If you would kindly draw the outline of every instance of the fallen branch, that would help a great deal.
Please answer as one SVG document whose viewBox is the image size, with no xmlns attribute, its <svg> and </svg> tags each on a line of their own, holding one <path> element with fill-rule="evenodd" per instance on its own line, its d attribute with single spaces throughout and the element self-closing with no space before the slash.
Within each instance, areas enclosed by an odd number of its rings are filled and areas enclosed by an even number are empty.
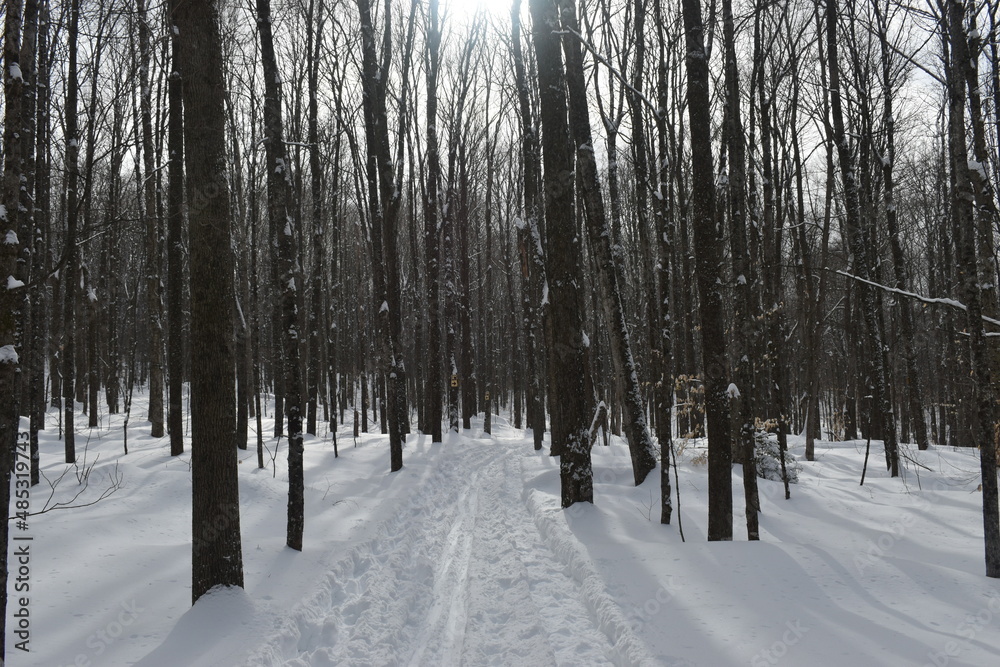
<svg viewBox="0 0 1000 667">
<path fill-rule="evenodd" d="M 107 498 L 122 488 L 123 484 L 123 476 L 116 462 L 113 471 L 108 473 L 109 484 L 96 499 L 86 502 L 75 502 L 89 489 L 89 478 L 97 459 L 92 465 L 84 467 L 80 484 L 81 488 L 67 501 L 54 501 L 56 490 L 71 468 L 67 466 L 61 474 L 53 481 L 42 473 L 42 476 L 50 486 L 50 492 L 43 505 L 42 509 L 28 514 L 28 516 L 35 516 L 58 510 L 64 510 L 77 509 L 94 505 Z M 12 516 L 7 519 L 12 520 L 20 517 Z"/>
</svg>

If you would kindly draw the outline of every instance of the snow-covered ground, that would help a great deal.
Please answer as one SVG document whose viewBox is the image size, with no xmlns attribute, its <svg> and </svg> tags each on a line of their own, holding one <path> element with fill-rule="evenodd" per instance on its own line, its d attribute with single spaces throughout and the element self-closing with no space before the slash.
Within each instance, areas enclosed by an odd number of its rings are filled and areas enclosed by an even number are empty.
<svg viewBox="0 0 1000 667">
<path fill-rule="evenodd" d="M 170 457 L 167 441 L 148 438 L 148 424 L 132 419 L 128 455 L 122 455 L 121 419 L 103 417 L 103 428 L 78 430 L 78 453 L 94 466 L 79 505 L 99 495 L 117 469 L 123 488 L 98 504 L 33 516 L 26 534 L 31 536 L 30 653 L 19 651 L 8 629 L 8 665 L 63 666 L 222 667 L 248 665 L 518 665 L 778 665 L 839 666 L 1000 664 L 1000 582 L 984 577 L 978 452 L 907 448 L 906 474 L 902 479 L 888 479 L 875 445 L 865 486 L 859 486 L 864 442 L 822 443 L 786 502 L 780 483 L 762 481 L 761 543 L 745 542 L 741 468 L 734 466 L 735 543 L 706 543 L 707 483 L 702 449 L 691 443 L 680 454 L 682 542 L 677 527 L 658 524 L 658 473 L 633 488 L 628 449 L 620 440 L 594 449 L 595 505 L 559 509 L 558 461 L 533 450 L 530 438 L 496 416 L 492 438 L 476 428 L 436 446 L 414 434 L 406 444 L 403 471 L 390 474 L 387 438 L 371 433 L 355 442 L 346 426 L 339 434 L 340 457 L 335 459 L 330 436 L 306 439 L 306 546 L 300 554 L 284 547 L 286 483 L 284 442 L 276 455 L 277 469 L 257 470 L 254 448 L 239 454 L 246 591 L 215 592 L 190 607 L 190 456 Z M 54 411 L 42 440 L 42 469 L 50 480 L 66 471 Z M 70 498 L 80 489 L 73 467 L 55 491 L 55 499 Z M 42 508 L 49 490 L 45 481 L 32 492 L 32 510 Z M 801 458 L 802 442 L 792 438 L 792 451 Z M 7 628 L 17 602 L 12 587 Z"/>
</svg>

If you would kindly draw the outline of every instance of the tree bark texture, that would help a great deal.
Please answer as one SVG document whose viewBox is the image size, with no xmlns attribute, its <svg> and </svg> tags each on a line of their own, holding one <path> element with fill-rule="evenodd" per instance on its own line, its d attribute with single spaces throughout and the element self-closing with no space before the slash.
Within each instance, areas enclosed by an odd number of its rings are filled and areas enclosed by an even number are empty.
<svg viewBox="0 0 1000 667">
<path fill-rule="evenodd" d="M 573 2 L 561 0 L 560 4 L 569 98 L 569 116 L 573 143 L 576 147 L 576 162 L 591 250 L 594 254 L 601 287 L 601 299 L 607 323 L 615 374 L 622 385 L 626 417 L 624 425 L 632 461 L 634 482 L 637 487 L 656 466 L 655 449 L 646 420 L 638 374 L 626 321 L 621 286 L 624 280 L 623 258 L 619 246 L 612 247 L 611 236 L 603 200 L 589 121 L 585 79 L 580 42 L 580 31 Z"/>
<path fill-rule="evenodd" d="M 243 586 L 243 572 L 236 446 L 234 300 L 231 208 L 226 169 L 224 87 L 218 5 L 215 0 L 172 0 L 172 13 L 177 32 L 180 72 L 183 83 L 185 154 L 191 253 L 190 289 L 191 311 L 191 403 L 193 527 L 192 600 L 196 601 L 215 586 Z"/>
<path fill-rule="evenodd" d="M 682 5 L 687 50 L 688 98 L 692 160 L 691 208 L 700 314 L 708 441 L 709 510 L 708 540 L 732 540 L 732 493 L 731 464 L 732 460 L 727 389 L 728 376 L 720 277 L 723 273 L 721 243 L 715 220 L 715 193 L 709 93 L 709 74 L 707 54 L 705 50 L 700 0 L 683 0 Z"/>
<path fill-rule="evenodd" d="M 560 446 L 560 462 L 562 507 L 568 507 L 577 502 L 593 502 L 593 478 L 589 442 L 589 400 L 585 390 L 587 369 L 583 326 L 582 269 L 583 254 L 575 220 L 573 155 L 567 119 L 567 103 L 559 37 L 555 32 L 559 27 L 557 0 L 530 0 L 533 23 L 532 34 L 536 57 L 541 106 L 544 201 L 547 242 L 547 265 L 551 326 L 550 362 L 555 383 L 550 387 L 551 401 L 560 403 L 552 417 L 562 422 L 558 429 L 553 423 L 553 447 Z M 561 434 L 565 437 L 562 443 L 554 442 Z"/>
</svg>

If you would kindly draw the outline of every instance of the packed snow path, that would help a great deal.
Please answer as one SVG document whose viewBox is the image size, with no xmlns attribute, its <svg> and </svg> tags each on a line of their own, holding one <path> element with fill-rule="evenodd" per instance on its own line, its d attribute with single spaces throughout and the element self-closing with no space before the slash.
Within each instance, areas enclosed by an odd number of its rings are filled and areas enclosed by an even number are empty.
<svg viewBox="0 0 1000 667">
<path fill-rule="evenodd" d="M 521 480 L 519 443 L 494 442 L 487 445 L 474 443 L 458 448 L 389 522 L 383 525 L 375 538 L 355 548 L 327 574 L 317 595 L 296 611 L 279 633 L 252 661 L 261 665 L 601 665 L 645 662 L 633 636 L 612 621 L 622 616 L 603 609 L 611 599 L 577 571 L 554 535 L 538 528 Z"/>
<path fill-rule="evenodd" d="M 287 479 L 283 447 L 272 468 L 256 469 L 256 452 L 240 452 L 241 521 L 246 589 L 217 589 L 191 607 L 190 456 L 170 457 L 163 440 L 140 434 L 130 438 L 130 454 L 122 454 L 122 416 L 113 416 L 108 427 L 89 432 L 87 462 L 97 461 L 85 501 L 95 500 L 110 476 L 120 473 L 127 482 L 111 499 L 70 511 L 39 514 L 32 519 L 32 572 L 31 590 L 32 652 L 24 654 L 7 642 L 11 667 L 90 665 L 153 667 L 234 667 L 286 665 L 422 665 L 444 667 L 508 664 L 526 667 L 603 664 L 668 667 L 807 666 L 814 667 L 929 665 L 972 667 L 1000 664 L 1000 588 L 983 574 L 980 466 L 976 450 L 906 446 L 908 467 L 900 479 L 873 465 L 863 488 L 858 483 L 866 442 L 817 443 L 817 461 L 807 462 L 788 502 L 780 482 L 759 480 L 764 508 L 760 542 L 747 543 L 734 516 L 735 542 L 709 543 L 704 442 L 683 442 L 678 457 L 685 544 L 676 528 L 656 522 L 657 479 L 633 487 L 628 446 L 619 439 L 593 450 L 596 504 L 559 509 L 559 460 L 533 450 L 530 437 L 494 416 L 492 439 L 483 436 L 481 422 L 435 446 L 422 434 L 408 438 L 403 471 L 389 474 L 386 437 L 364 433 L 352 444 L 349 424 L 342 429 L 338 459 L 328 436 L 306 439 L 306 545 L 301 553 L 284 546 Z M 43 472 L 51 480 L 74 470 L 63 463 L 57 428 L 40 433 Z M 80 489 L 72 482 L 58 489 L 54 499 L 71 503 Z M 742 506 L 741 469 L 733 469 L 734 510 Z M 801 458 L 805 440 L 791 437 L 791 450 Z"/>
</svg>

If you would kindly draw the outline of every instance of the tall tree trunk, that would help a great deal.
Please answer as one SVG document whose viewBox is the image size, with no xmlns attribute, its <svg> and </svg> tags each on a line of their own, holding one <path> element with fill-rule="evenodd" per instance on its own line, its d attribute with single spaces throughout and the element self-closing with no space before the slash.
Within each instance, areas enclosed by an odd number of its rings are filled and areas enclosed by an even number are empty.
<svg viewBox="0 0 1000 667">
<path fill-rule="evenodd" d="M 457 295 L 461 340 L 458 352 L 460 362 L 462 427 L 466 430 L 471 429 L 471 417 L 477 413 L 477 382 L 476 371 L 473 360 L 473 341 L 471 303 L 469 233 L 471 224 L 469 202 L 469 175 L 467 146 L 464 141 L 459 148 L 459 199 L 457 232 L 459 268 L 457 277 L 461 288 Z"/>
<path fill-rule="evenodd" d="M 183 303 L 183 265 L 184 243 L 183 234 L 184 152 L 183 86 L 179 71 L 180 54 L 176 33 L 171 29 L 172 66 L 168 81 L 168 174 L 167 211 L 167 258 L 168 340 L 167 362 L 169 382 L 168 426 L 171 455 L 178 456 L 184 452 L 182 399 L 184 366 L 183 327 L 184 316 Z"/>
<path fill-rule="evenodd" d="M 4 153 L 3 184 L 0 193 L 0 278 L 3 283 L 0 293 L 0 507 L 7 517 L 10 512 L 11 481 L 16 448 L 20 445 L 18 396 L 21 370 L 16 339 L 24 289 L 15 289 L 18 258 L 21 247 L 18 237 L 22 159 L 22 111 L 24 82 L 20 68 L 21 50 L 22 10 L 20 0 L 6 2 L 3 44 L 4 117 L 3 147 Z M 10 521 L 4 519 L 0 539 L 0 638 L 0 665 L 5 661 L 9 539 Z M 16 486 L 20 497 L 22 486 L 19 478 Z"/>
<path fill-rule="evenodd" d="M 438 104 L 437 95 L 441 36 L 439 23 L 438 0 L 430 0 L 427 35 L 426 98 L 426 179 L 424 209 L 424 237 L 427 293 L 428 341 L 426 364 L 427 379 L 424 398 L 426 415 L 425 420 L 433 443 L 442 442 L 442 357 L 440 289 L 440 242 L 441 236 L 440 219 L 441 205 L 440 162 L 437 126 L 438 118 Z"/>
<path fill-rule="evenodd" d="M 386 365 L 388 425 L 390 450 L 390 471 L 402 469 L 402 448 L 405 431 L 402 421 L 406 417 L 405 370 L 401 346 L 402 327 L 399 262 L 397 246 L 397 221 L 402 196 L 393 166 L 386 105 L 388 66 L 391 56 L 391 0 L 385 0 L 382 63 L 378 62 L 370 0 L 357 0 L 361 21 L 363 70 L 363 103 L 368 153 L 368 174 L 373 236 L 373 255 L 375 262 L 376 305 Z M 404 79 L 402 89 L 406 90 L 408 67 L 404 66 Z M 414 15 L 410 15 L 411 36 Z"/>
<path fill-rule="evenodd" d="M 48 197 L 50 176 L 46 150 L 48 146 L 48 67 L 47 63 L 48 25 L 48 7 L 45 1 L 28 0 L 25 5 L 24 26 L 21 53 L 21 65 L 25 80 L 25 113 L 31 113 L 31 133 L 32 141 L 24 146 L 25 153 L 31 152 L 34 156 L 26 166 L 34 174 L 28 189 L 31 193 L 32 227 L 30 236 L 31 250 L 31 273 L 33 285 L 30 294 L 30 310 L 32 355 L 28 381 L 30 457 L 30 485 L 35 487 L 40 482 L 38 432 L 45 428 L 45 361 L 48 333 L 46 309 L 47 291 L 42 278 L 46 271 L 47 258 L 45 250 L 50 218 Z"/>
<path fill-rule="evenodd" d="M 632 462 L 634 483 L 638 486 L 656 466 L 655 450 L 645 417 L 638 374 L 626 321 L 621 286 L 624 281 L 623 258 L 612 249 L 611 233 L 605 211 L 589 122 L 586 87 L 580 41 L 580 32 L 573 2 L 560 0 L 569 100 L 569 115 L 573 143 L 576 147 L 577 168 L 591 250 L 594 254 L 601 287 L 601 299 L 608 326 L 615 374 L 624 388 L 626 419 L 625 426 Z"/>
<path fill-rule="evenodd" d="M 650 174 L 645 122 L 643 111 L 646 50 L 645 24 L 647 0 L 633 0 L 633 36 L 635 48 L 631 74 L 630 92 L 627 96 L 631 126 L 632 165 L 634 174 L 634 198 L 635 226 L 638 244 L 638 263 L 645 324 L 642 329 L 646 335 L 645 348 L 651 350 L 656 349 L 656 292 L 653 256 L 656 243 L 650 238 L 649 211 Z M 622 387 L 627 412 L 634 412 L 627 404 L 634 399 L 628 396 L 630 388 Z M 643 349 L 642 337 L 638 337 L 639 349 Z M 624 419 L 633 419 L 630 415 Z"/>
<path fill-rule="evenodd" d="M 265 93 L 263 117 L 268 195 L 268 210 L 272 228 L 278 229 L 279 282 L 274 289 L 281 297 L 281 325 L 284 369 L 280 369 L 284 378 L 285 399 L 284 404 L 287 421 L 289 490 L 288 495 L 286 545 L 301 552 L 304 525 L 303 433 L 300 389 L 301 385 L 299 356 L 300 326 L 298 311 L 298 291 L 303 284 L 298 252 L 297 227 L 294 217 L 296 208 L 292 200 L 291 166 L 285 150 L 282 111 L 281 81 L 274 50 L 270 4 L 270 0 L 257 0 L 257 23 L 260 37 Z"/>
<path fill-rule="evenodd" d="M 75 425 L 76 317 L 76 292 L 78 264 L 77 231 L 79 200 L 77 189 L 79 181 L 78 157 L 79 153 L 78 111 L 77 106 L 79 86 L 77 59 L 77 49 L 79 26 L 80 0 L 72 0 L 70 8 L 70 24 L 67 38 L 69 55 L 65 111 L 66 139 L 66 209 L 67 221 L 65 247 L 66 262 L 60 276 L 63 289 L 63 327 L 64 339 L 61 360 L 63 379 L 64 446 L 65 463 L 74 463 L 76 459 L 75 446 Z"/>
<path fill-rule="evenodd" d="M 157 192 L 160 179 L 156 164 L 152 119 L 152 82 L 149 69 L 152 58 L 150 23 L 147 13 L 145 0 L 137 0 L 139 53 L 140 102 L 143 166 L 143 211 L 145 219 L 146 237 L 145 257 L 146 263 L 146 296 L 148 316 L 149 374 L 149 416 L 152 437 L 159 438 L 164 436 L 163 395 L 163 336 L 161 282 L 161 223 L 157 208 Z"/>
<path fill-rule="evenodd" d="M 586 346 L 583 329 L 582 268 L 582 251 L 574 217 L 574 172 L 572 148 L 567 120 L 567 105 L 559 37 L 555 32 L 559 26 L 557 0 L 529 0 L 533 23 L 532 34 L 536 57 L 542 126 L 542 150 L 544 170 L 544 199 L 547 243 L 547 267 L 551 322 L 550 373 L 555 382 L 550 388 L 553 403 L 558 402 L 558 409 L 553 410 L 553 449 L 559 448 L 562 507 L 568 507 L 577 502 L 593 502 L 593 477 L 590 453 L 587 384 Z M 561 435 L 564 442 L 556 442 Z"/>
<path fill-rule="evenodd" d="M 759 62 L 755 65 L 758 76 L 757 87 L 760 123 L 760 158 L 763 209 L 761 254 L 765 306 L 764 311 L 766 322 L 766 357 L 769 363 L 764 372 L 771 390 L 764 393 L 764 398 L 770 398 L 770 411 L 776 423 L 776 436 L 778 441 L 781 473 L 786 499 L 791 496 L 786 467 L 787 431 L 785 374 L 784 370 L 783 313 L 781 254 L 783 233 L 781 207 L 777 200 L 775 159 L 772 150 L 772 127 L 771 116 L 773 109 L 775 84 L 773 71 L 770 90 L 766 86 L 766 63 L 765 48 L 759 14 L 755 32 L 755 53 L 759 54 Z"/>
<path fill-rule="evenodd" d="M 970 367 L 975 416 L 972 426 L 975 441 L 980 447 L 986 576 L 1000 579 L 1000 511 L 998 507 L 997 454 L 994 432 L 994 397 L 991 390 L 991 373 L 984 327 L 980 279 L 992 280 L 979 276 L 976 248 L 975 190 L 968 157 L 965 114 L 967 98 L 965 88 L 971 57 L 965 25 L 966 14 L 970 11 L 962 0 L 949 3 L 948 22 L 951 54 L 948 63 L 948 122 L 952 177 L 952 218 L 956 239 L 957 263 L 962 299 L 967 308 L 969 340 Z"/>
<path fill-rule="evenodd" d="M 737 360 L 736 376 L 740 410 L 739 451 L 742 459 L 746 522 L 749 540 L 759 540 L 759 526 L 758 515 L 760 508 L 754 451 L 755 441 L 755 423 L 753 409 L 757 392 L 753 363 L 757 357 L 755 346 L 758 335 L 755 323 L 760 315 L 753 294 L 757 273 L 752 269 L 747 243 L 746 212 L 746 142 L 742 120 L 739 74 L 735 46 L 735 31 L 731 0 L 722 0 L 726 96 L 725 133 L 727 137 L 730 167 L 728 183 L 729 190 L 730 246 L 735 279 L 734 330 L 741 332 L 736 338 L 742 348 L 733 355 Z"/>
<path fill-rule="evenodd" d="M 894 285 L 897 290 L 906 290 L 908 283 L 906 276 L 906 261 L 900 241 L 895 194 L 894 166 L 895 162 L 895 117 L 893 104 L 894 86 L 892 75 L 893 62 L 890 52 L 892 47 L 889 43 L 887 17 L 880 8 L 881 0 L 873 0 L 872 6 L 876 19 L 876 27 L 880 45 L 883 106 L 883 122 L 886 139 L 884 153 L 881 157 L 886 225 L 893 259 Z M 909 413 L 915 440 L 920 450 L 926 450 L 929 446 L 923 412 L 920 385 L 916 365 L 915 335 L 912 310 L 908 299 L 896 295 L 895 304 L 899 314 L 906 382 L 906 409 Z"/>
<path fill-rule="evenodd" d="M 226 173 L 224 82 L 218 7 L 214 0 L 172 0 L 171 7 L 178 43 L 178 70 L 183 80 L 183 95 L 190 247 L 192 489 L 193 499 L 192 599 L 193 603 L 215 586 L 244 586 L 235 428 L 235 364 L 233 306 L 234 301 L 231 204 Z"/>
<path fill-rule="evenodd" d="M 323 303 L 322 279 L 325 262 L 324 236 L 325 224 L 323 207 L 322 170 L 320 159 L 318 99 L 320 55 L 324 22 L 324 0 L 311 0 L 308 18 L 307 36 L 308 102 L 308 131 L 312 224 L 313 265 L 311 299 L 308 325 L 309 359 L 307 386 L 308 400 L 306 432 L 312 435 L 317 434 L 317 409 L 320 390 L 323 341 L 321 326 Z"/>
<path fill-rule="evenodd" d="M 895 432 L 895 424 L 889 392 L 887 370 L 884 364 L 882 351 L 884 347 L 883 333 L 879 325 L 879 316 L 876 299 L 871 286 L 864 282 L 869 279 L 870 253 L 875 250 L 865 242 L 861 218 L 860 189 L 854 165 L 854 160 L 843 118 L 840 69 L 838 61 L 839 48 L 837 34 L 838 9 L 836 0 L 827 0 L 826 21 L 826 31 L 832 125 L 832 139 L 837 148 L 844 188 L 846 234 L 849 247 L 854 259 L 853 272 L 860 280 L 855 284 L 872 350 L 870 362 L 873 378 L 873 410 L 877 410 L 882 416 L 883 435 L 888 467 L 893 477 L 898 476 L 898 451 Z"/>
<path fill-rule="evenodd" d="M 541 451 L 545 428 L 545 416 L 539 352 L 540 315 L 542 286 L 545 280 L 543 246 L 540 234 L 539 218 L 543 212 L 538 190 L 540 172 L 539 141 L 537 127 L 531 109 L 529 83 L 525 68 L 521 45 L 520 0 L 514 0 L 512 7 L 512 53 L 514 62 L 521 130 L 520 155 L 522 164 L 524 213 L 517 226 L 517 233 L 521 275 L 521 312 L 525 343 L 524 361 L 526 374 L 527 426 L 532 429 L 534 449 Z"/>
<path fill-rule="evenodd" d="M 672 512 L 670 465 L 672 442 L 672 418 L 675 373 L 671 313 L 671 272 L 673 259 L 674 221 L 674 209 L 673 184 L 669 167 L 668 101 L 669 97 L 666 23 L 661 3 L 655 3 L 655 12 L 659 47 L 657 75 L 657 101 L 660 109 L 656 119 L 658 150 L 658 186 L 655 211 L 658 246 L 657 270 L 659 291 L 657 295 L 659 336 L 659 373 L 656 377 L 655 397 L 656 431 L 660 447 L 661 523 L 670 524 Z"/>
<path fill-rule="evenodd" d="M 700 311 L 703 364 L 705 375 L 705 400 L 708 431 L 709 503 L 708 536 L 710 540 L 732 540 L 732 480 L 726 351 L 721 291 L 716 278 L 723 274 L 721 244 L 715 221 L 715 195 L 711 129 L 711 110 L 709 98 L 709 75 L 700 0 L 683 0 L 682 5 L 685 30 L 686 57 L 692 160 L 692 214 Z"/>
</svg>

